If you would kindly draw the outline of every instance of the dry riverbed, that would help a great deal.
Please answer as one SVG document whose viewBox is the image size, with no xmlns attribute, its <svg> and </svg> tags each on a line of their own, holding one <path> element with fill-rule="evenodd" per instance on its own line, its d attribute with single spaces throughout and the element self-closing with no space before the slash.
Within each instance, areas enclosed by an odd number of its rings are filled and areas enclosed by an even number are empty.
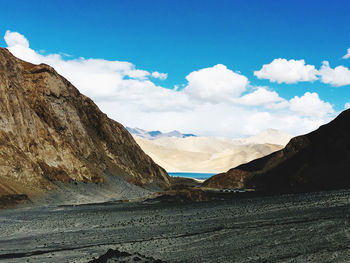
<svg viewBox="0 0 350 263">
<path fill-rule="evenodd" d="M 40 208 L 19 208 L 0 211 L 0 262 L 88 262 L 104 254 L 110 249 L 116 249 L 130 253 L 137 253 L 167 262 L 350 262 L 350 190 L 269 197 L 244 197 L 230 194 L 226 199 L 200 203 L 180 202 L 162 202 L 156 201 L 125 203 L 110 203 L 73 206 L 55 206 Z"/>
</svg>

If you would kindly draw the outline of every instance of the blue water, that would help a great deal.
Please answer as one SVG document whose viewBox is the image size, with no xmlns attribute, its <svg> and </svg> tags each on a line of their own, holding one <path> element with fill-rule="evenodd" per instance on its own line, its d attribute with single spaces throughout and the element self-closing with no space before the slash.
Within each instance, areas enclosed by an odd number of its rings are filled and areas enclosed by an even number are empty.
<svg viewBox="0 0 350 263">
<path fill-rule="evenodd" d="M 215 173 L 189 173 L 173 172 L 172 172 L 167 173 L 171 176 L 183 177 L 199 179 L 207 179 L 213 175 L 215 175 Z"/>
</svg>

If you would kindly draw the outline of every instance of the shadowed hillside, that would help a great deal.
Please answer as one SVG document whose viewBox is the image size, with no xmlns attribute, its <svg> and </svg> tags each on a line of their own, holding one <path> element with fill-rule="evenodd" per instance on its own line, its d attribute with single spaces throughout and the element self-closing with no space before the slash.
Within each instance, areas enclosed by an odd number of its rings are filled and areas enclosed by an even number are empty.
<svg viewBox="0 0 350 263">
<path fill-rule="evenodd" d="M 204 182 L 203 186 L 221 188 L 229 187 L 254 188 L 260 190 L 276 192 L 292 192 L 337 189 L 346 188 L 350 187 L 350 110 L 346 110 L 331 122 L 308 134 L 291 139 L 285 148 L 279 151 L 262 158 L 257 159 L 232 169 L 225 173 L 216 175 Z"/>
</svg>

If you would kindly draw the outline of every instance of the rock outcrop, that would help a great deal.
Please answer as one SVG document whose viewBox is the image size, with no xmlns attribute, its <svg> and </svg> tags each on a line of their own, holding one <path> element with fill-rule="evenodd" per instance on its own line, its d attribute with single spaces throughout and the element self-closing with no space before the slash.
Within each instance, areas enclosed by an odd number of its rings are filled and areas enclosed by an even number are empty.
<svg viewBox="0 0 350 263">
<path fill-rule="evenodd" d="M 99 258 L 89 261 L 88 263 L 131 263 L 135 262 L 136 263 L 165 263 L 167 262 L 157 259 L 152 258 L 154 257 L 149 257 L 136 253 L 131 254 L 127 252 L 122 252 L 117 249 L 116 250 L 110 249 L 105 253 L 105 254 L 100 256 Z"/>
<path fill-rule="evenodd" d="M 350 188 L 350 110 L 346 110 L 331 122 L 308 134 L 291 139 L 284 149 L 229 170 L 228 172 L 216 175 L 204 182 L 203 186 L 219 188 L 229 188 L 233 187 L 244 188 L 256 188 L 254 189 L 270 192 L 299 192 L 325 190 L 346 188 Z"/>
<path fill-rule="evenodd" d="M 53 189 L 56 182 L 73 183 L 82 182 L 99 184 L 105 182 L 105 176 L 121 176 L 131 183 L 141 186 L 161 188 L 167 188 L 170 184 L 168 174 L 142 151 L 133 138 L 122 125 L 108 118 L 106 114 L 102 113 L 92 100 L 82 94 L 68 81 L 49 66 L 44 64 L 34 65 L 16 58 L 6 49 L 0 48 L 0 196 L 24 194 L 30 196 Z"/>
</svg>

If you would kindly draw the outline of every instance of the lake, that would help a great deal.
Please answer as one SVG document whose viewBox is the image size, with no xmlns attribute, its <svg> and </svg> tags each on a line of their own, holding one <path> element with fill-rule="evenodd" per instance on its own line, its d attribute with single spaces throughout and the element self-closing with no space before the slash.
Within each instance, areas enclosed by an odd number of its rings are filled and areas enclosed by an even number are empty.
<svg viewBox="0 0 350 263">
<path fill-rule="evenodd" d="M 170 176 L 183 177 L 192 178 L 204 180 L 207 179 L 212 176 L 216 174 L 217 173 L 191 173 L 175 172 L 170 172 L 168 173 Z"/>
</svg>

